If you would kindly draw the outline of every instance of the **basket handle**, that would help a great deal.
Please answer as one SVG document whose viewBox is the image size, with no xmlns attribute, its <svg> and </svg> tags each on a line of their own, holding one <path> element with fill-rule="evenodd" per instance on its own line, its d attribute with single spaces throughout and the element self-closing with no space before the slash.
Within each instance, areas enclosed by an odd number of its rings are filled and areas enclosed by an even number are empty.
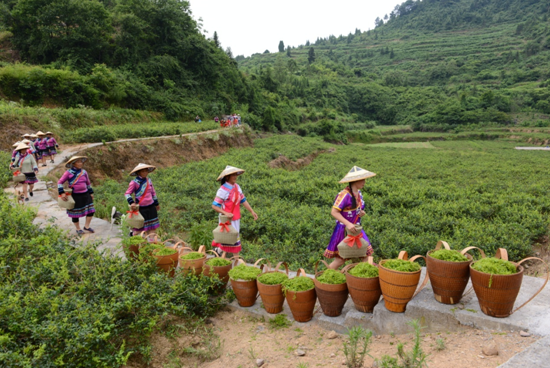
<svg viewBox="0 0 550 368">
<path fill-rule="evenodd" d="M 184 250 L 189 250 L 190 252 L 194 252 L 194 250 L 192 248 L 188 247 L 187 247 L 183 246 L 185 247 L 180 247 L 179 250 L 179 255 L 182 255 L 184 252 Z"/>
<path fill-rule="evenodd" d="M 426 268 L 426 273 L 424 279 L 422 283 L 411 299 L 415 297 L 427 284 L 429 280 L 428 273 L 427 269 Z M 408 261 L 413 262 L 419 258 L 423 258 L 426 262 L 426 258 L 425 257 L 421 255 L 416 255 L 418 256 L 414 256 Z"/>
<path fill-rule="evenodd" d="M 268 260 L 266 264 L 264 264 L 260 265 L 260 269 L 266 273 L 271 271 L 272 267 L 272 266 L 269 260 Z M 258 261 L 261 260 L 260 258 Z"/>
<path fill-rule="evenodd" d="M 260 261 L 264 260 L 264 258 L 260 258 L 252 265 L 255 267 L 257 267 Z"/>
<path fill-rule="evenodd" d="M 451 250 L 450 246 L 449 245 L 446 241 L 440 241 L 442 240 L 438 241 L 436 245 L 435 250 L 440 250 L 442 246 L 447 250 Z"/>
<path fill-rule="evenodd" d="M 373 256 L 368 256 L 367 261 L 369 264 L 374 266 L 374 261 Z"/>
<path fill-rule="evenodd" d="M 315 265 L 314 272 L 316 275 L 318 272 L 318 264 L 321 262 L 325 265 L 327 269 L 329 269 L 329 265 L 324 260 L 320 260 L 318 261 L 317 261 Z"/>
<path fill-rule="evenodd" d="M 301 276 L 306 276 L 306 272 L 305 271 L 303 268 L 299 268 L 299 269 L 296 274 L 296 277 L 299 277 L 301 273 L 303 275 Z"/>
<path fill-rule="evenodd" d="M 359 264 L 360 263 L 353 263 L 351 264 L 350 264 L 344 267 L 341 271 L 343 273 L 345 273 L 352 268 Z"/>
<path fill-rule="evenodd" d="M 275 271 L 279 271 L 280 266 L 283 265 L 285 267 L 287 276 L 288 276 L 289 272 L 288 264 L 285 262 L 279 262 L 275 268 Z"/>
<path fill-rule="evenodd" d="M 398 257 L 398 259 L 403 260 L 408 260 L 408 252 L 406 251 L 400 251 Z"/>
<path fill-rule="evenodd" d="M 550 270 L 547 263 L 543 260 L 539 258 L 535 257 L 529 257 L 524 259 L 517 263 L 517 266 L 521 265 L 524 262 L 528 260 L 538 260 L 542 262 L 546 267 L 546 279 L 545 281 L 539 290 L 528 300 L 520 306 L 513 310 L 510 314 L 514 313 L 523 307 L 531 301 L 544 289 L 548 282 L 550 277 Z"/>
<path fill-rule="evenodd" d="M 466 255 L 467 252 L 473 249 L 477 249 L 481 253 L 482 257 L 483 258 L 487 257 L 486 256 L 483 250 L 477 247 L 471 246 L 464 249 L 460 252 L 462 255 Z"/>
<path fill-rule="evenodd" d="M 154 241 L 152 242 L 158 242 L 158 235 L 155 233 L 151 233 L 147 235 L 146 234 L 145 239 L 150 242 L 149 239 L 149 237 L 154 236 Z"/>
<path fill-rule="evenodd" d="M 199 254 L 200 253 L 206 254 L 206 247 L 203 245 L 201 245 L 198 250 Z"/>
<path fill-rule="evenodd" d="M 495 258 L 500 259 L 507 261 L 509 260 L 507 250 L 503 248 L 498 248 L 495 255 Z"/>
</svg>

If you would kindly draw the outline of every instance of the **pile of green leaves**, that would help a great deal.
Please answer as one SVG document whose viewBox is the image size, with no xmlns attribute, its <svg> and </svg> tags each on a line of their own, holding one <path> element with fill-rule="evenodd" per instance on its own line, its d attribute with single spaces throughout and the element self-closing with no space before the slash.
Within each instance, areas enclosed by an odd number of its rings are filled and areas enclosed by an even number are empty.
<svg viewBox="0 0 550 368">
<path fill-rule="evenodd" d="M 257 279 L 258 275 L 262 272 L 259 268 L 242 264 L 231 269 L 228 273 L 231 279 L 237 281 L 252 281 Z"/>
<path fill-rule="evenodd" d="M 428 254 L 428 256 L 439 260 L 454 262 L 464 262 L 468 261 L 468 258 L 459 252 L 455 250 L 440 249 L 440 250 L 435 251 Z"/>
<path fill-rule="evenodd" d="M 227 266 L 231 264 L 231 261 L 227 259 L 223 258 L 215 257 L 206 261 L 206 263 L 208 266 L 215 267 L 222 267 Z"/>
<path fill-rule="evenodd" d="M 259 282 L 266 285 L 278 285 L 288 280 L 288 276 L 284 273 L 280 272 L 268 272 L 270 273 L 265 273 L 259 276 L 258 279 Z"/>
<path fill-rule="evenodd" d="M 416 272 L 421 270 L 421 266 L 417 263 L 406 260 L 396 259 L 391 259 L 393 260 L 388 260 L 384 262 L 381 266 L 392 270 L 403 272 Z"/>
<path fill-rule="evenodd" d="M 312 279 L 306 276 L 299 276 L 294 278 L 286 280 L 282 285 L 285 292 L 288 291 L 298 292 L 311 290 L 315 287 L 314 283 Z"/>
<path fill-rule="evenodd" d="M 191 252 L 179 257 L 183 260 L 193 260 L 200 259 L 205 257 L 204 253 L 195 252 Z"/>
<path fill-rule="evenodd" d="M 325 271 L 318 278 L 317 276 L 317 281 L 324 284 L 333 284 L 331 285 L 342 284 L 346 282 L 346 280 L 345 275 L 340 272 L 336 270 L 329 269 Z"/>
<path fill-rule="evenodd" d="M 177 251 L 176 249 L 163 246 L 163 247 L 157 249 L 154 253 L 154 255 L 159 256 L 166 256 L 175 254 Z"/>
<path fill-rule="evenodd" d="M 68 368 L 95 367 L 119 367 L 125 365 L 130 355 L 135 354 L 147 361 L 151 359 L 149 337 L 169 315 L 187 318 L 211 316 L 227 303 L 225 297 L 214 295 L 214 289 L 222 284 L 215 278 L 203 278 L 176 274 L 174 278 L 158 272 L 154 262 L 126 262 L 108 252 L 99 252 L 95 245 L 78 243 L 67 238 L 64 231 L 55 227 L 40 228 L 32 223 L 35 216 L 32 208 L 15 206 L 0 193 L 0 361 L 2 366 L 27 367 L 46 367 L 63 366 Z"/>
<path fill-rule="evenodd" d="M 379 268 L 366 262 L 362 262 L 357 265 L 351 269 L 348 273 L 353 276 L 363 278 L 371 278 L 378 277 L 379 275 Z"/>
<path fill-rule="evenodd" d="M 472 266 L 472 268 L 480 272 L 489 274 L 502 275 L 509 275 L 514 274 L 518 272 L 516 266 L 512 263 L 508 261 L 503 260 L 492 257 L 488 257 L 475 262 Z"/>
</svg>

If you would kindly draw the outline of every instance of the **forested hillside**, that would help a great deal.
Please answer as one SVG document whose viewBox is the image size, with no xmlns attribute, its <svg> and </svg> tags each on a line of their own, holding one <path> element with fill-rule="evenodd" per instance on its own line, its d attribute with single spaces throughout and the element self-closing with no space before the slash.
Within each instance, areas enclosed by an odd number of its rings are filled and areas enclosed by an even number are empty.
<svg viewBox="0 0 550 368">
<path fill-rule="evenodd" d="M 282 49 L 277 53 L 256 54 L 249 58 L 236 57 L 250 78 L 278 95 L 280 99 L 290 98 L 299 106 L 307 107 L 311 117 L 321 111 L 323 116 L 330 116 L 330 111 L 357 115 L 359 121 L 372 120 L 379 124 L 412 124 L 415 129 L 444 130 L 467 124 L 486 123 L 507 123 L 528 120 L 525 124 L 543 125 L 548 123 L 537 113 L 550 114 L 549 92 L 550 31 L 548 17 L 550 0 L 433 0 L 417 1 L 409 0 L 395 7 L 393 12 L 377 19 L 375 28 L 366 32 L 357 29 L 347 35 L 331 36 L 309 41 L 299 47 Z"/>
</svg>

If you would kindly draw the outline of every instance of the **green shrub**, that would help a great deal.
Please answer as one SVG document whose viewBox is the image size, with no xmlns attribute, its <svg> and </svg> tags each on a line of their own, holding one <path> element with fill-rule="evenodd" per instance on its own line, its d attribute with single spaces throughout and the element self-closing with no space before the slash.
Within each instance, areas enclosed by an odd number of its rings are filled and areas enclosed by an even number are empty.
<svg viewBox="0 0 550 368">
<path fill-rule="evenodd" d="M 313 289 L 315 287 L 314 283 L 312 279 L 306 276 L 299 276 L 294 278 L 286 280 L 283 284 L 283 291 L 291 291 L 295 292 L 306 291 Z"/>
<path fill-rule="evenodd" d="M 259 282 L 266 285 L 277 285 L 281 284 L 287 280 L 288 280 L 288 276 L 285 274 L 281 272 L 268 272 L 270 273 L 265 273 L 259 276 L 258 279 Z"/>
<path fill-rule="evenodd" d="M 212 267 L 222 267 L 227 266 L 231 264 L 231 261 L 227 259 L 216 257 L 214 258 L 212 258 L 206 261 L 206 264 Z"/>
<path fill-rule="evenodd" d="M 381 266 L 389 269 L 398 271 L 403 272 L 416 272 L 421 270 L 421 266 L 417 263 L 411 262 L 407 260 L 393 259 L 392 260 L 388 260 L 384 262 Z"/>
<path fill-rule="evenodd" d="M 504 260 L 491 257 L 487 257 L 489 258 L 484 258 L 473 263 L 472 268 L 480 272 L 489 274 L 502 275 L 508 275 L 517 273 L 517 267 L 513 263 Z"/>
<path fill-rule="evenodd" d="M 378 277 L 379 275 L 379 268 L 366 262 L 362 262 L 357 265 L 351 269 L 348 273 L 353 276 L 363 278 L 371 278 Z"/>
<path fill-rule="evenodd" d="M 202 258 L 206 256 L 202 253 L 196 252 L 190 252 L 180 257 L 181 259 L 186 260 L 194 260 Z"/>
<path fill-rule="evenodd" d="M 346 281 L 345 275 L 340 272 L 336 270 L 329 269 L 325 271 L 324 270 L 323 274 L 318 277 L 317 276 L 317 281 L 324 284 L 332 284 L 332 285 L 345 283 Z"/>
<path fill-rule="evenodd" d="M 235 267 L 229 271 L 229 275 L 232 280 L 245 281 L 249 281 L 256 280 L 261 271 L 259 268 L 242 264 Z"/>
<path fill-rule="evenodd" d="M 468 258 L 459 252 L 455 250 L 454 250 L 441 249 L 428 254 L 428 256 L 439 260 L 455 262 L 464 262 L 468 261 Z"/>
</svg>

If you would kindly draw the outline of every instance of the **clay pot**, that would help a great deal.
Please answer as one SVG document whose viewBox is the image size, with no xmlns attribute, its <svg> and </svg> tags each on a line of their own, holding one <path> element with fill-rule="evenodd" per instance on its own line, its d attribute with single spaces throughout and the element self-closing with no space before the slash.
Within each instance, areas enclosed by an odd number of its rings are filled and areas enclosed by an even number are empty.
<svg viewBox="0 0 550 368">
<path fill-rule="evenodd" d="M 421 270 L 414 272 L 402 272 L 389 269 L 384 267 L 384 263 L 388 260 L 381 260 L 379 268 L 379 273 L 380 285 L 386 308 L 390 311 L 398 313 L 402 313 L 405 312 L 407 304 L 427 283 L 428 279 L 428 275 L 426 275 L 423 283 L 419 290 L 415 293 L 420 279 Z M 399 255 L 399 259 L 408 260 L 408 252 L 402 251 Z M 411 262 L 419 258 L 425 258 L 419 255 L 414 257 L 410 260 Z"/>
<path fill-rule="evenodd" d="M 203 275 L 210 278 L 213 274 L 217 274 L 219 279 L 223 282 L 223 286 L 217 288 L 217 291 L 220 292 L 224 291 L 226 287 L 229 280 L 229 277 L 228 273 L 231 269 L 233 265 L 232 263 L 226 266 L 210 266 L 205 262 L 203 269 Z M 217 253 L 213 251 L 208 251 L 216 255 L 214 256 L 219 257 Z M 226 254 L 227 253 L 223 252 L 221 258 L 225 258 Z"/>
<path fill-rule="evenodd" d="M 270 285 L 264 284 L 257 280 L 257 285 L 260 296 L 265 309 L 267 313 L 274 314 L 280 313 L 283 309 L 284 299 L 285 301 L 285 296 L 282 290 L 282 284 L 274 285 Z M 289 271 L 287 263 L 280 262 L 273 271 L 269 271 L 272 267 L 266 267 L 267 273 L 279 272 L 279 267 L 284 264 L 286 271 L 287 276 Z"/>
<path fill-rule="evenodd" d="M 317 278 L 323 274 L 323 272 L 317 272 L 318 261 L 315 266 L 315 277 L 314 281 L 316 294 L 318 298 L 323 312 L 326 316 L 333 317 L 341 315 L 344 306 L 348 299 L 348 287 L 346 282 L 342 284 L 325 284 L 318 281 Z M 328 264 L 324 261 L 320 261 L 324 263 L 328 269 Z"/>
<path fill-rule="evenodd" d="M 430 256 L 431 253 L 440 249 L 443 244 L 445 249 L 450 250 L 449 245 L 443 241 L 439 241 L 435 249 L 427 253 L 426 261 L 426 265 L 430 280 L 433 290 L 435 299 L 441 303 L 450 305 L 459 303 L 470 278 L 470 270 L 469 266 L 472 261 L 472 257 L 465 253 L 471 249 L 476 247 L 469 247 L 463 250 L 461 254 L 465 255 L 470 259 L 467 261 L 459 262 L 445 261 L 434 258 Z M 484 258 L 486 255 L 480 250 Z"/>
<path fill-rule="evenodd" d="M 254 305 L 257 298 L 258 294 L 257 280 L 246 281 L 230 279 L 231 284 L 239 305 L 242 307 L 250 307 Z M 237 263 L 246 264 L 242 259 L 239 259 Z M 256 267 L 262 259 L 258 259 L 254 265 Z"/>
<path fill-rule="evenodd" d="M 189 253 L 195 252 L 191 248 L 185 247 L 179 248 L 180 253 L 179 256 L 179 265 L 180 271 L 184 274 L 193 274 L 197 276 L 201 275 L 203 271 L 203 267 L 206 260 L 206 252 L 204 246 L 200 246 L 197 253 L 202 253 L 204 254 L 202 258 L 196 259 L 187 260 L 180 258 Z"/>
<path fill-rule="evenodd" d="M 372 313 L 374 308 L 379 302 L 382 291 L 381 292 L 379 277 L 367 278 L 362 278 L 351 275 L 348 271 L 359 264 L 357 263 L 346 266 L 343 271 L 345 275 L 349 293 L 356 309 L 357 310 L 364 313 Z M 369 256 L 368 262 L 373 265 L 373 259 Z"/>
<path fill-rule="evenodd" d="M 152 253 L 153 256 L 156 260 L 157 268 L 162 271 L 168 273 L 171 278 L 175 275 L 175 270 L 178 264 L 178 257 L 179 255 L 177 251 L 173 254 L 164 256 L 157 256 L 156 253 L 159 249 L 155 249 Z"/>
<path fill-rule="evenodd" d="M 287 302 L 291 310 L 292 314 L 294 318 L 297 322 L 306 322 L 310 321 L 313 317 L 313 311 L 315 306 L 316 300 L 316 292 L 314 287 L 313 289 L 306 291 L 295 292 L 287 290 L 286 295 Z M 306 275 L 304 270 L 300 269 L 295 277 L 298 277 L 301 273 L 305 276 Z"/>
</svg>

